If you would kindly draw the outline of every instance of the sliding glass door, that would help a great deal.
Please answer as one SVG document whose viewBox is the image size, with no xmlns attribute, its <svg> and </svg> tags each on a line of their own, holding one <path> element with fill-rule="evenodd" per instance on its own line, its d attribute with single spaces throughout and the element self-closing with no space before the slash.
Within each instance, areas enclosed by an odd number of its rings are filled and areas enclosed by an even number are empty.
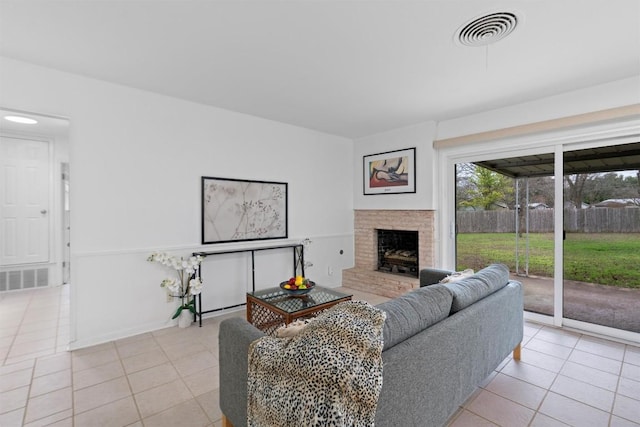
<svg viewBox="0 0 640 427">
<path fill-rule="evenodd" d="M 563 318 L 633 332 L 640 333 L 640 230 L 640 169 L 636 159 L 640 158 L 640 143 L 607 147 L 597 147 L 579 150 L 565 151 L 564 156 L 563 196 L 565 238 L 563 248 Z"/>
<path fill-rule="evenodd" d="M 503 263 L 509 267 L 513 279 L 523 283 L 526 316 L 558 326 L 564 325 L 640 342 L 640 195 L 640 143 L 627 138 L 624 143 L 607 141 L 560 143 L 547 147 L 524 150 L 501 151 L 502 157 L 486 154 L 460 153 L 453 162 L 455 197 L 451 214 L 455 221 L 445 226 L 451 231 L 453 264 L 457 270 L 472 269 L 477 270 L 491 263 Z"/>
</svg>

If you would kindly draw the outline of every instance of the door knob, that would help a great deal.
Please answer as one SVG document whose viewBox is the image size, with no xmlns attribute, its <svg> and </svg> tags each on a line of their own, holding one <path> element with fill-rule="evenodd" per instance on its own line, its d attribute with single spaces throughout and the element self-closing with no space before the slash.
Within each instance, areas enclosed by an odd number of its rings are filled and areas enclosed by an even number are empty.
<svg viewBox="0 0 640 427">
<path fill-rule="evenodd" d="M 39 212 L 42 214 L 46 214 L 47 212 L 47 210 L 45 209 L 43 209 Z"/>
</svg>

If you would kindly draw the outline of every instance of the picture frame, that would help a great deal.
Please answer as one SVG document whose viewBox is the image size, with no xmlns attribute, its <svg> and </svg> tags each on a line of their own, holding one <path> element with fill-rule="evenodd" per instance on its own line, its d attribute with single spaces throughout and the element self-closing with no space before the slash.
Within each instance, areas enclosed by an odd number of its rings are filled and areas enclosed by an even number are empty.
<svg viewBox="0 0 640 427">
<path fill-rule="evenodd" d="M 416 193 L 416 147 L 392 151 L 363 156 L 363 194 L 366 195 Z"/>
<path fill-rule="evenodd" d="M 284 239 L 288 237 L 288 184 L 284 182 L 278 182 L 212 177 L 203 176 L 201 180 L 201 228 L 202 244 L 207 244 L 274 239 Z"/>
</svg>

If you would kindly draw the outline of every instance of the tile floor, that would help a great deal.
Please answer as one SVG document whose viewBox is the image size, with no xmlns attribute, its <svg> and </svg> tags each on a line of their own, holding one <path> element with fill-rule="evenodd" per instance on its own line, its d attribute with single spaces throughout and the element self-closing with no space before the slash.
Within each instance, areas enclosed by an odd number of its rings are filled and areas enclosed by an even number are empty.
<svg viewBox="0 0 640 427">
<path fill-rule="evenodd" d="M 184 330 L 169 328 L 71 352 L 64 351 L 68 333 L 68 286 L 21 292 L 0 295 L 0 426 L 152 426 L 175 425 L 216 427 L 221 425 L 218 398 L 217 332 L 221 319 L 244 314 L 240 311 L 204 321 L 202 328 L 194 327 Z M 450 422 L 448 427 L 479 426 L 633 426 L 640 427 L 640 348 L 526 322 L 522 360 L 516 363 L 509 356 L 460 409 Z M 350 290 L 355 297 L 376 304 L 387 298 Z"/>
</svg>

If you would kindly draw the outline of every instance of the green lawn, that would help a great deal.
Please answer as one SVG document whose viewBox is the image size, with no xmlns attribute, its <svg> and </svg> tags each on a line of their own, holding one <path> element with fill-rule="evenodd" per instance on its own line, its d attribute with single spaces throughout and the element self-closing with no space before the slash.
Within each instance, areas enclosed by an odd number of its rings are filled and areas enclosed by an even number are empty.
<svg viewBox="0 0 640 427">
<path fill-rule="evenodd" d="M 590 233 L 568 233 L 564 245 L 564 272 L 565 279 L 631 288 L 640 288 L 640 234 Z M 470 268 L 477 270 L 491 263 L 498 262 L 508 265 L 511 271 L 515 271 L 515 233 L 465 233 L 458 235 L 457 257 L 459 270 Z M 553 277 L 553 234 L 545 233 L 535 233 L 529 235 L 529 274 L 542 276 Z M 525 261 L 525 240 L 523 236 L 520 240 L 520 270 L 524 271 Z"/>
</svg>

